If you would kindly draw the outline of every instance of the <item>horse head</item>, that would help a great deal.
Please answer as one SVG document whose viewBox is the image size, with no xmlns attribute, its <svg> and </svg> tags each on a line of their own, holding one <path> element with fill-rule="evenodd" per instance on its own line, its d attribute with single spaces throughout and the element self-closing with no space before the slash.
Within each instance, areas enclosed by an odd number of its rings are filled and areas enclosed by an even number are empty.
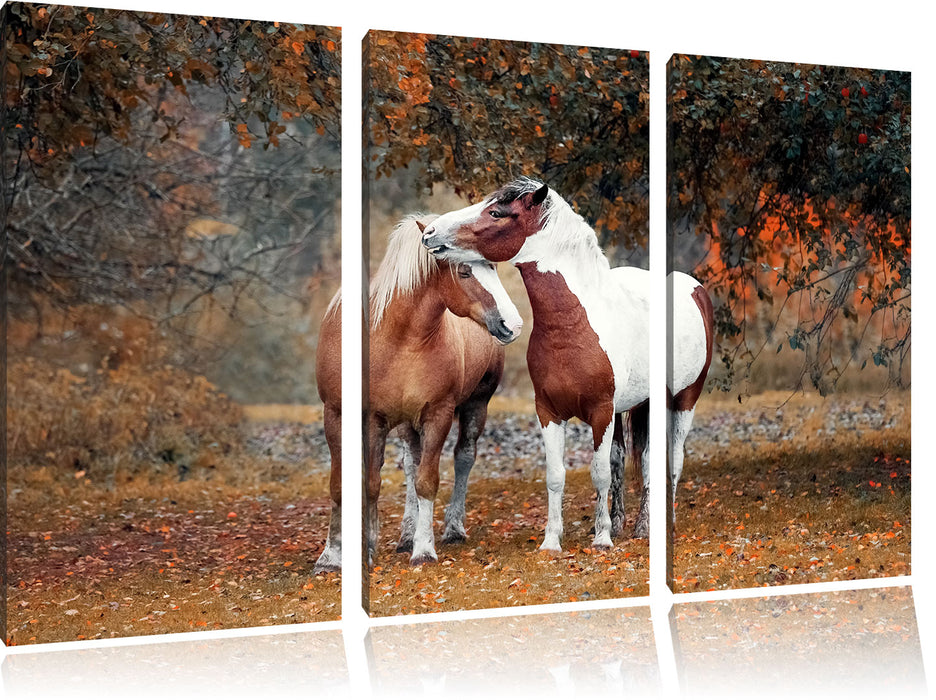
<svg viewBox="0 0 936 700">
<path fill-rule="evenodd" d="M 455 262 L 469 262 L 485 259 L 492 262 L 509 261 L 518 254 L 529 236 L 541 230 L 548 207 L 549 186 L 528 178 L 521 178 L 504 186 L 479 203 L 442 215 L 426 226 L 423 235 L 423 243 L 437 259 L 444 259 Z"/>
<path fill-rule="evenodd" d="M 486 328 L 499 343 L 507 344 L 519 337 L 522 326 L 522 318 L 503 286 L 494 265 L 486 260 L 477 260 L 469 262 L 457 262 L 437 258 L 439 273 L 438 289 L 448 309 L 457 316 L 468 317 Z M 417 226 L 425 233 L 425 225 L 418 221 Z"/>
</svg>

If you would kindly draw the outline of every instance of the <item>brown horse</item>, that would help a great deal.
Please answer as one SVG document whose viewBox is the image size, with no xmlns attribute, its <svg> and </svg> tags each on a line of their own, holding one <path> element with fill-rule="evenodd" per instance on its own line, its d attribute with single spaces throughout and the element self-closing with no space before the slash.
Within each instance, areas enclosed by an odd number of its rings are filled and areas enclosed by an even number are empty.
<svg viewBox="0 0 936 700">
<path fill-rule="evenodd" d="M 455 448 L 455 483 L 445 518 L 444 543 L 465 540 L 464 517 L 468 475 L 476 457 L 476 444 L 486 421 L 488 403 L 501 379 L 504 361 L 503 345 L 517 338 L 523 321 L 489 262 L 451 264 L 434 260 L 420 243 L 424 224 L 435 217 L 408 217 L 390 235 L 387 252 L 370 287 L 370 303 L 368 404 L 365 408 L 366 530 L 369 567 L 373 563 L 379 532 L 377 505 L 386 440 L 395 427 L 403 441 L 407 494 L 398 551 L 411 551 L 411 565 L 437 560 L 432 529 L 434 500 L 438 489 L 440 452 L 455 417 L 459 420 L 459 433 Z M 327 544 L 315 567 L 316 572 L 340 569 L 341 464 L 340 459 L 340 300 L 336 297 L 326 314 L 320 333 L 317 368 L 320 394 L 325 405 L 325 431 L 332 457 L 331 489 L 332 511 Z"/>
</svg>

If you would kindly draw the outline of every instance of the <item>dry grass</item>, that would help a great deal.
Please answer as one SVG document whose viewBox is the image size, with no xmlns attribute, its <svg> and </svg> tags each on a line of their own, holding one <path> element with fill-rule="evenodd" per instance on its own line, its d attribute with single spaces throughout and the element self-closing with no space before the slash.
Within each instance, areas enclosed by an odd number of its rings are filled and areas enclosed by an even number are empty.
<svg viewBox="0 0 936 700">
<path fill-rule="evenodd" d="M 47 361 L 28 358 L 8 366 L 7 426 L 8 452 L 11 465 L 48 466 L 58 471 L 86 475 L 111 486 L 142 471 L 150 473 L 164 471 L 163 465 L 185 463 L 190 468 L 213 468 L 225 462 L 238 439 L 238 428 L 243 416 L 239 407 L 204 378 L 167 365 L 147 366 L 125 362 L 115 369 L 99 369 L 85 378 Z"/>
<path fill-rule="evenodd" d="M 318 405 L 280 404 L 261 404 L 259 405 L 248 405 L 242 406 L 243 415 L 247 420 L 258 423 L 298 423 L 311 425 L 321 423 L 323 418 L 322 406 Z"/>
<path fill-rule="evenodd" d="M 322 548 L 328 515 L 326 502 L 267 493 L 187 482 L 172 491 L 172 499 L 137 487 L 135 493 L 101 499 L 101 490 L 79 485 L 69 498 L 53 506 L 54 498 L 47 498 L 47 510 L 37 511 L 15 498 L 9 516 L 8 644 L 66 641 L 336 619 L 340 614 L 340 578 L 334 575 L 311 577 L 314 556 Z"/>
</svg>

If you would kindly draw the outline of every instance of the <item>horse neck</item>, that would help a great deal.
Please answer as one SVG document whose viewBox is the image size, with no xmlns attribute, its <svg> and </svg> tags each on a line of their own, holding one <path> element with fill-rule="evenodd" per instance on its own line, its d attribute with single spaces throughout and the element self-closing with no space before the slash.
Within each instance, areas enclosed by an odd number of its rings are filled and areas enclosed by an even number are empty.
<svg viewBox="0 0 936 700">
<path fill-rule="evenodd" d="M 397 292 L 385 311 L 378 330 L 392 334 L 400 344 L 422 344 L 439 333 L 442 328 L 447 307 L 438 287 L 438 274 L 433 274 L 427 282 L 411 292 L 404 294 Z"/>
<path fill-rule="evenodd" d="M 599 246 L 594 230 L 557 195 L 551 192 L 550 209 L 541 229 L 529 237 L 512 261 L 516 265 L 534 261 L 540 270 L 558 272 L 567 278 L 580 278 L 583 284 L 601 283 L 603 277 L 611 268 Z"/>
<path fill-rule="evenodd" d="M 580 299 L 580 303 L 584 304 L 586 298 L 600 292 L 602 286 L 610 284 L 610 265 L 597 244 L 595 233 L 580 217 L 569 210 L 562 221 L 548 221 L 543 229 L 529 237 L 513 262 L 520 270 L 534 309 L 538 305 L 548 311 L 558 287 L 573 291 Z"/>
</svg>

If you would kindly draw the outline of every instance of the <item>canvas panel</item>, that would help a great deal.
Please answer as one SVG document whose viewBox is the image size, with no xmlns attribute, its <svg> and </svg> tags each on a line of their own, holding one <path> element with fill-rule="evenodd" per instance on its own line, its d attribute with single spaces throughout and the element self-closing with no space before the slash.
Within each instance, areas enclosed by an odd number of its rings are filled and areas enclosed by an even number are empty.
<svg viewBox="0 0 936 700">
<path fill-rule="evenodd" d="M 647 269 L 648 261 L 648 59 L 639 51 L 394 32 L 371 31 L 364 40 L 364 240 L 372 291 L 365 382 L 371 413 L 379 413 L 375 387 L 392 383 L 386 369 L 414 330 L 401 331 L 395 344 L 375 340 L 374 285 L 387 274 L 381 268 L 388 250 L 400 253 L 389 238 L 396 225 L 409 214 L 443 214 L 481 201 L 491 192 L 523 175 L 547 183 L 574 218 L 579 213 L 591 228 L 585 239 L 600 245 L 612 265 Z M 561 602 L 646 594 L 648 590 L 648 539 L 632 535 L 642 492 L 630 465 L 626 477 L 627 523 L 608 551 L 594 547 L 595 490 L 590 473 L 594 444 L 591 427 L 574 418 L 567 428 L 564 528 L 561 553 L 541 554 L 548 507 L 545 461 L 527 350 L 536 321 L 518 269 L 504 261 L 496 266 L 502 285 L 524 320 L 520 336 L 503 348 L 504 366 L 500 386 L 488 403 L 486 424 L 477 442 L 477 455 L 468 479 L 463 541 L 448 541 L 447 503 L 456 487 L 453 453 L 458 436 L 458 419 L 445 440 L 432 519 L 436 562 L 413 564 L 410 551 L 396 552 L 404 532 L 406 449 L 398 431 L 374 449 L 371 464 L 383 463 L 379 477 L 365 475 L 364 605 L 372 616 Z M 414 353 L 396 372 L 407 375 L 395 390 L 419 409 L 417 428 L 425 434 L 422 398 L 430 381 L 445 374 L 443 363 L 422 365 Z M 379 479 L 379 529 L 370 570 L 367 563 L 368 479 Z M 393 426 L 385 419 L 383 429 L 365 427 L 365 446 Z M 598 349 L 593 330 L 586 346 Z M 418 233 L 412 255 L 420 256 Z M 414 291 L 411 302 L 425 297 Z"/>
<path fill-rule="evenodd" d="M 5 250 L 7 347 L 6 400 L 6 643 L 49 642 L 337 619 L 340 611 L 339 575 L 313 576 L 313 563 L 327 531 L 329 456 L 315 362 L 321 318 L 340 281 L 340 31 L 322 26 L 15 3 L 4 7 L 5 79 L 3 178 L 7 212 Z"/>
<path fill-rule="evenodd" d="M 670 269 L 694 275 L 708 291 L 714 306 L 714 348 L 712 364 L 685 445 L 685 467 L 676 489 L 675 528 L 670 544 L 671 585 L 679 592 L 904 575 L 910 573 L 910 73 L 894 71 L 676 55 L 668 65 L 668 256 Z M 681 325 L 671 296 L 671 374 L 688 351 L 677 339 Z"/>
</svg>

